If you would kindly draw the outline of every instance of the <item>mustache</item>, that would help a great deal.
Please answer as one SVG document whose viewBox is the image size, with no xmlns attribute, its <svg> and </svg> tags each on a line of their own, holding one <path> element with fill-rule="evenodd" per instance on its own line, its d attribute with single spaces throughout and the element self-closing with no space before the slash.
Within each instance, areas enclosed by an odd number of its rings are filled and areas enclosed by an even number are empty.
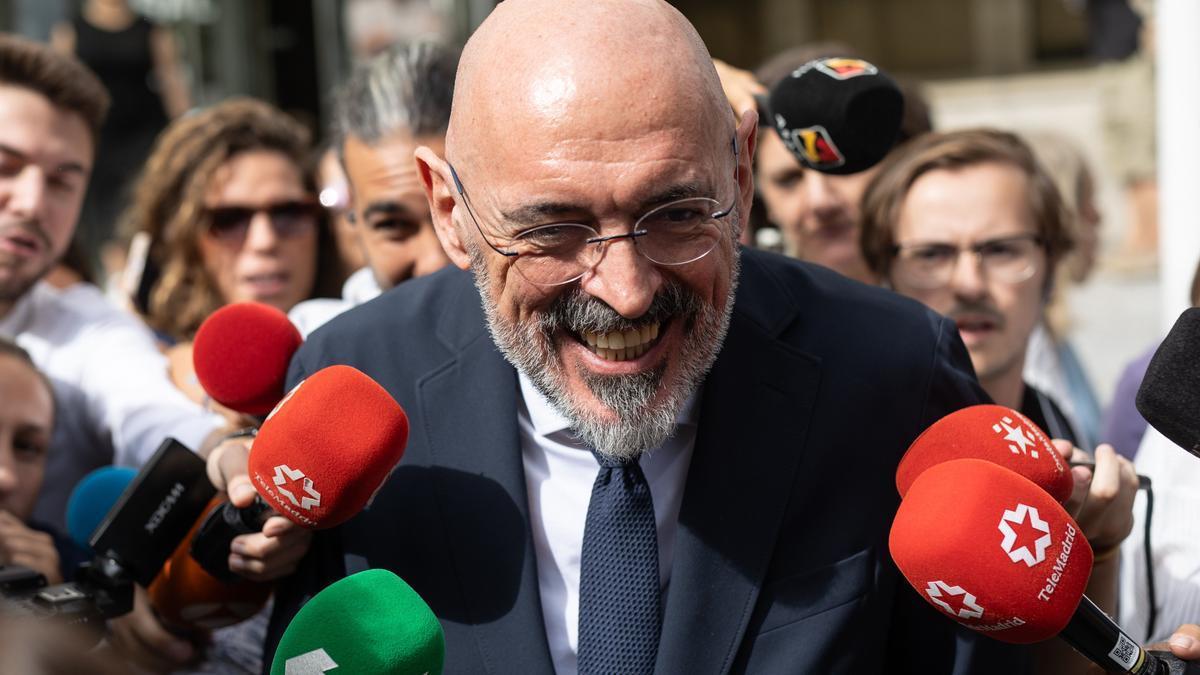
<svg viewBox="0 0 1200 675">
<path fill-rule="evenodd" d="M 1006 322 L 1005 317 L 1001 312 L 987 303 L 979 302 L 960 302 L 944 315 L 950 319 L 955 321 L 964 316 L 984 316 L 996 324 L 998 328 L 1003 328 Z"/>
<path fill-rule="evenodd" d="M 49 236 L 41 226 L 39 221 L 35 219 L 23 219 L 14 221 L 4 224 L 0 224 L 0 236 L 7 236 L 13 233 L 21 234 L 36 239 L 42 248 L 49 250 L 51 247 Z"/>
<path fill-rule="evenodd" d="M 675 282 L 671 282 L 658 292 L 646 312 L 634 319 L 625 318 L 604 302 L 577 287 L 557 297 L 550 308 L 539 316 L 539 329 L 547 338 L 560 329 L 578 333 L 589 331 L 600 333 L 633 330 L 652 324 L 664 322 L 672 317 L 683 316 L 692 319 L 700 312 L 703 303 L 695 293 Z"/>
</svg>

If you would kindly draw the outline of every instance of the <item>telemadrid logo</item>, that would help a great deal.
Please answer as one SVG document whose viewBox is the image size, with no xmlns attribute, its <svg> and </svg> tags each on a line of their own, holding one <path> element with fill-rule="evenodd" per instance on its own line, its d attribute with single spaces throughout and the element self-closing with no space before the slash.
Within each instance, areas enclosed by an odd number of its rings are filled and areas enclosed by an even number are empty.
<svg viewBox="0 0 1200 675">
<path fill-rule="evenodd" d="M 1008 447 L 1013 454 L 1020 454 L 1027 455 L 1034 459 L 1039 459 L 1039 454 L 1036 441 L 1032 436 L 1021 424 L 1017 423 L 1010 417 L 1004 416 L 999 423 L 994 424 L 992 428 L 995 433 L 1002 436 L 1003 440 L 1008 442 Z"/>
<path fill-rule="evenodd" d="M 979 605 L 975 596 L 958 585 L 952 586 L 941 580 L 936 580 L 928 583 L 926 592 L 932 602 L 952 616 L 961 619 L 982 618 L 985 609 Z M 961 608 L 956 609 L 943 598 L 953 598 L 960 597 Z"/>
<path fill-rule="evenodd" d="M 321 496 L 319 492 L 315 490 L 313 481 L 309 478 L 299 469 L 293 469 L 284 464 L 275 467 L 273 481 L 279 492 L 286 497 L 297 507 L 307 510 L 320 506 Z M 287 482 L 302 481 L 301 486 L 305 495 L 298 500 L 293 492 L 283 487 Z"/>
<path fill-rule="evenodd" d="M 1040 518 L 1040 514 L 1036 508 L 1018 502 L 1015 509 L 1004 511 L 998 529 L 1003 535 L 1001 546 L 1014 563 L 1023 562 L 1028 566 L 1032 567 L 1045 560 L 1045 552 L 1051 543 L 1050 529 L 1048 523 Z M 1025 525 L 1043 534 L 1033 542 L 1033 551 L 1027 544 L 1014 549 L 1018 534 L 1012 528 L 1012 524 L 1019 525 Z"/>
</svg>

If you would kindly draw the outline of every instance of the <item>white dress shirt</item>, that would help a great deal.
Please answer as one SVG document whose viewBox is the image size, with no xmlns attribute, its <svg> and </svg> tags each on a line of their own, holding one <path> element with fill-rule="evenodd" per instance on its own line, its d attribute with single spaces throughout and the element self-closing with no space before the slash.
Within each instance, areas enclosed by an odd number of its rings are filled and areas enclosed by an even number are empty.
<svg viewBox="0 0 1200 675">
<path fill-rule="evenodd" d="M 62 291 L 40 281 L 21 297 L 10 312 L 0 320 L 0 335 L 11 339 L 28 351 L 37 367 L 49 377 L 54 386 L 57 412 L 45 480 L 33 518 L 64 530 L 65 504 L 76 483 L 90 470 L 112 463 L 137 467 L 150 458 L 167 435 L 196 450 L 207 435 L 220 426 L 222 419 L 192 402 L 169 381 L 166 359 L 149 330 L 136 318 L 110 304 L 99 288 L 82 282 Z"/>
<path fill-rule="evenodd" d="M 1171 442 L 1152 427 L 1147 430 L 1136 456 L 1137 473 L 1150 477 L 1154 498 L 1151 523 L 1151 548 L 1157 603 L 1159 610 L 1153 635 L 1147 635 L 1149 597 L 1146 572 L 1144 531 L 1146 508 L 1146 492 L 1140 490 L 1134 502 L 1134 528 L 1122 545 L 1119 584 L 1119 622 L 1132 638 L 1145 644 L 1164 641 L 1182 624 L 1200 622 L 1200 517 L 1200 459 Z"/>
<path fill-rule="evenodd" d="M 518 422 L 538 575 L 538 585 L 549 648 L 556 672 L 560 675 L 577 674 L 580 563 L 584 529 L 591 492 L 600 467 L 590 450 L 576 439 L 568 429 L 568 424 L 523 374 L 518 375 L 523 402 L 519 403 Z M 646 452 L 639 461 L 652 495 L 657 528 L 660 586 L 665 607 L 673 552 L 674 537 L 696 433 L 697 395 L 693 395 L 676 418 L 676 433 L 659 448 Z"/>
</svg>

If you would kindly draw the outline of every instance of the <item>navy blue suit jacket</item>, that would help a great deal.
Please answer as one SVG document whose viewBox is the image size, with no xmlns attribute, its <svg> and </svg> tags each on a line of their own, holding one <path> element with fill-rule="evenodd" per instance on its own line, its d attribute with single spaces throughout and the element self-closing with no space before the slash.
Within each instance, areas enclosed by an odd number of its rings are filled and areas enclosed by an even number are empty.
<svg viewBox="0 0 1200 675">
<path fill-rule="evenodd" d="M 780 256 L 744 250 L 741 279 L 727 339 L 703 387 L 699 427 L 679 519 L 657 667 L 662 673 L 1018 673 L 1026 668 L 1024 651 L 970 635 L 918 598 L 890 562 L 885 541 L 898 500 L 893 471 L 906 446 L 929 424 L 954 409 L 985 400 L 953 324 L 911 301 Z M 292 362 L 290 385 L 331 363 L 350 364 L 372 376 L 391 393 L 411 417 L 411 435 L 403 461 L 369 508 L 344 526 L 318 535 L 300 570 L 281 585 L 268 639 L 267 662 L 284 627 L 304 600 L 339 577 L 369 568 L 390 568 L 414 587 L 440 617 L 446 635 L 446 673 L 551 673 L 552 667 L 544 630 L 517 429 L 517 374 L 493 346 L 470 274 L 452 268 L 408 283 L 340 317 L 311 336 Z"/>
</svg>

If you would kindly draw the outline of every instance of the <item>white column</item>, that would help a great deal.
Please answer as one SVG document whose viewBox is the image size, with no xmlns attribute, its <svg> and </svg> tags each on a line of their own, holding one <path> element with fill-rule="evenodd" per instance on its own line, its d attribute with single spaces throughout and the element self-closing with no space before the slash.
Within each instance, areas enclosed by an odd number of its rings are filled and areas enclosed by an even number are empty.
<svg viewBox="0 0 1200 675">
<path fill-rule="evenodd" d="M 1159 210 L 1159 232 L 1162 318 L 1166 331 L 1188 305 L 1190 285 L 1200 254 L 1200 39 L 1200 3 L 1195 0 L 1157 0 L 1154 20 L 1157 37 L 1156 61 Z"/>
</svg>

